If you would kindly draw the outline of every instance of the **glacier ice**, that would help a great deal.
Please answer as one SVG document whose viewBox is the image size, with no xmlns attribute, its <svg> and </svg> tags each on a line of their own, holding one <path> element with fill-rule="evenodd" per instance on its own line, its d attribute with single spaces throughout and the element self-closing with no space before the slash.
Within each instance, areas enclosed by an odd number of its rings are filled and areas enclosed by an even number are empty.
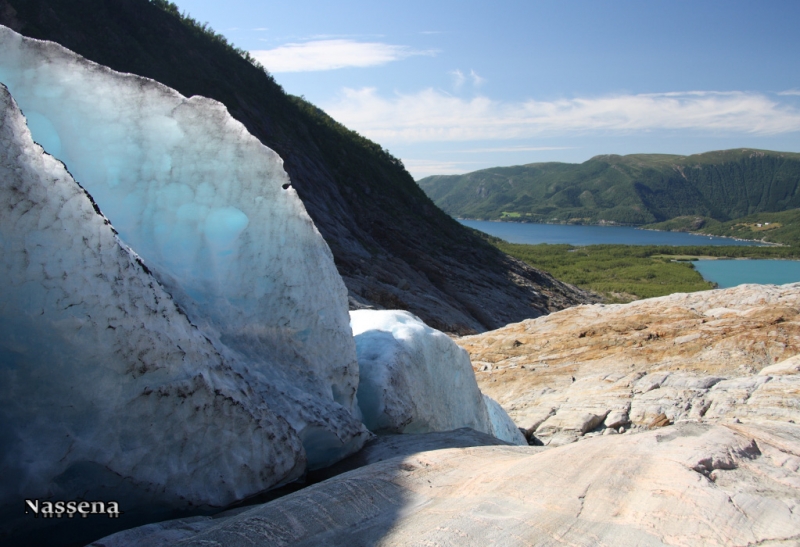
<svg viewBox="0 0 800 547">
<path fill-rule="evenodd" d="M 327 247 L 291 186 L 278 156 L 246 131 L 219 102 L 200 97 L 185 98 L 175 91 L 149 79 L 119 73 L 86 60 L 56 44 L 26 38 L 0 26 L 0 81 L 6 85 L 28 120 L 33 139 L 65 164 L 73 176 L 91 195 L 127 245 L 136 251 L 173 299 L 244 381 L 299 433 L 310 467 L 324 466 L 358 449 L 369 435 L 360 422 L 355 398 L 359 373 L 348 323 L 346 290 Z"/>
<path fill-rule="evenodd" d="M 499 405 L 480 392 L 466 351 L 456 345 L 447 335 L 428 326 L 410 312 L 391 310 L 357 310 L 350 312 L 351 325 L 355 339 L 360 372 L 358 399 L 365 425 L 374 432 L 411 433 L 423 433 L 469 427 L 515 444 L 527 444 L 519 431 Z"/>
<path fill-rule="evenodd" d="M 519 445 L 526 445 L 528 444 L 523 434 L 504 409 L 493 399 L 483 393 L 483 400 L 487 410 L 491 427 L 490 434 L 499 439 Z"/>
<path fill-rule="evenodd" d="M 16 523 L 3 522 L 4 529 L 31 526 L 37 522 L 21 513 L 23 498 L 60 499 L 115 499 L 130 510 L 143 503 L 184 508 L 188 505 L 223 506 L 297 477 L 304 471 L 303 449 L 296 431 L 247 385 L 183 313 L 143 265 L 138 256 L 119 240 L 110 224 L 61 164 L 32 141 L 24 119 L 5 87 L 0 85 L 0 308 L 0 474 L 0 515 L 14 515 Z"/>
</svg>

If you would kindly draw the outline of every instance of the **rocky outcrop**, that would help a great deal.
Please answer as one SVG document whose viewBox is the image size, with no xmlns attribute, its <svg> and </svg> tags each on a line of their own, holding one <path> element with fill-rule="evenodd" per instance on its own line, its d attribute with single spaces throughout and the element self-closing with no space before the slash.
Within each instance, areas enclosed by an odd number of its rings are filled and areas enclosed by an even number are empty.
<svg viewBox="0 0 800 547">
<path fill-rule="evenodd" d="M 739 424 L 715 425 L 688 423 L 639 435 L 601 437 L 557 448 L 490 446 L 429 451 L 383 461 L 339 476 L 267 504 L 215 521 L 174 523 L 158 529 L 131 531 L 129 537 L 95 541 L 94 547 L 149 546 L 245 546 L 380 545 L 539 546 L 568 545 L 579 546 L 796 545 L 800 539 L 800 513 L 798 506 L 800 455 L 800 425 L 773 422 L 758 426 Z M 173 533 L 172 541 L 160 542 L 166 533 Z"/>
<path fill-rule="evenodd" d="M 800 354 L 800 284 L 780 286 L 745 285 L 732 289 L 673 295 L 618 305 L 581 306 L 458 341 L 470 354 L 480 388 L 499 402 L 520 427 L 524 428 L 536 439 L 554 445 L 574 441 L 584 436 L 668 425 L 685 419 L 710 423 L 734 419 L 744 422 L 767 420 L 800 423 L 800 376 L 795 355 Z"/>
</svg>

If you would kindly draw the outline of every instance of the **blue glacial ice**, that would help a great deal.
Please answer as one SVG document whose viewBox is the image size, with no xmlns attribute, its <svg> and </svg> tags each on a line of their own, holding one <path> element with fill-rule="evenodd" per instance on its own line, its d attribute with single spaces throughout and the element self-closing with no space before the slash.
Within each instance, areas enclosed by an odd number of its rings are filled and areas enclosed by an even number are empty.
<svg viewBox="0 0 800 547">
<path fill-rule="evenodd" d="M 279 156 L 256 140 L 219 102 L 200 97 L 185 98 L 175 91 L 149 79 L 116 72 L 86 60 L 56 44 L 24 38 L 5 27 L 0 27 L 0 77 L 28 119 L 33 139 L 64 164 L 77 182 L 87 190 L 127 245 L 134 249 L 183 311 L 231 366 L 294 428 L 303 441 L 311 468 L 325 465 L 359 448 L 369 435 L 360 423 L 355 396 L 359 377 L 354 344 L 349 328 L 346 291 L 328 248 L 292 187 Z"/>
<path fill-rule="evenodd" d="M 26 527 L 35 521 L 23 515 L 19 505 L 24 498 L 74 499 L 78 495 L 117 499 L 129 508 L 148 503 L 184 508 L 188 505 L 223 506 L 297 477 L 305 470 L 301 440 L 291 426 L 245 384 L 210 342 L 188 319 L 142 264 L 138 256 L 122 243 L 83 189 L 73 181 L 65 167 L 32 141 L 24 119 L 5 87 L 0 85 L 0 244 L 0 466 L 3 478 L 0 490 L 0 515 L 13 515 Z M 125 493 L 119 487 L 121 481 L 129 485 Z"/>
</svg>

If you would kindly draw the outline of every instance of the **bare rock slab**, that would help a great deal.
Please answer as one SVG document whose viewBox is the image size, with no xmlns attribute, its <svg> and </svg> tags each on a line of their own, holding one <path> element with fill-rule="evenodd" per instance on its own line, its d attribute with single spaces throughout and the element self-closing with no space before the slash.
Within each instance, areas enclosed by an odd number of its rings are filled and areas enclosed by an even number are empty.
<svg viewBox="0 0 800 547">
<path fill-rule="evenodd" d="M 469 352 L 480 388 L 505 408 L 519 427 L 534 430 L 544 443 L 550 435 L 556 444 L 584 438 L 594 427 L 645 429 L 655 422 L 663 425 L 684 420 L 709 422 L 769 420 L 800 423 L 800 407 L 797 403 L 800 386 L 800 283 L 781 286 L 745 285 L 730 289 L 667 296 L 618 305 L 579 306 L 475 336 L 462 337 L 456 342 Z M 588 417 L 605 415 L 605 420 L 600 427 Z"/>
<path fill-rule="evenodd" d="M 534 447 L 489 446 L 424 452 L 367 466 L 234 516 L 172 545 L 189 546 L 246 546 L 376 545 L 543 546 L 555 545 L 598 546 L 623 546 L 795 544 L 800 538 L 798 466 L 800 451 L 800 425 L 772 423 L 724 426 L 687 423 L 634 436 L 601 436 L 581 443 L 537 451 Z M 100 539 L 94 546 L 109 546 Z M 145 541 L 125 545 L 150 545 Z"/>
</svg>

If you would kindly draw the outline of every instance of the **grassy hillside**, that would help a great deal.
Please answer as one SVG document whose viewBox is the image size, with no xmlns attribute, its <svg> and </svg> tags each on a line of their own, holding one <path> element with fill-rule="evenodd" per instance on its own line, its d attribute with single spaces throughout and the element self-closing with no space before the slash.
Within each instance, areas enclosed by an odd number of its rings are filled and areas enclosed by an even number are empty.
<svg viewBox="0 0 800 547">
<path fill-rule="evenodd" d="M 746 149 L 738 149 L 685 156 L 650 154 L 597 156 L 581 164 L 543 163 L 488 169 L 462 175 L 426 177 L 417 183 L 443 210 L 456 217 L 498 220 L 502 219 L 537 222 L 610 223 L 639 225 L 663 222 L 681 216 L 702 217 L 723 222 L 762 212 L 777 212 L 800 207 L 800 154 Z"/>
<path fill-rule="evenodd" d="M 758 240 L 800 247 L 800 208 L 787 211 L 772 213 L 757 213 L 726 222 L 719 222 L 712 219 L 697 217 L 679 217 L 663 223 L 659 223 L 646 226 L 648 228 L 672 231 L 687 231 L 752 240 Z"/>
</svg>

